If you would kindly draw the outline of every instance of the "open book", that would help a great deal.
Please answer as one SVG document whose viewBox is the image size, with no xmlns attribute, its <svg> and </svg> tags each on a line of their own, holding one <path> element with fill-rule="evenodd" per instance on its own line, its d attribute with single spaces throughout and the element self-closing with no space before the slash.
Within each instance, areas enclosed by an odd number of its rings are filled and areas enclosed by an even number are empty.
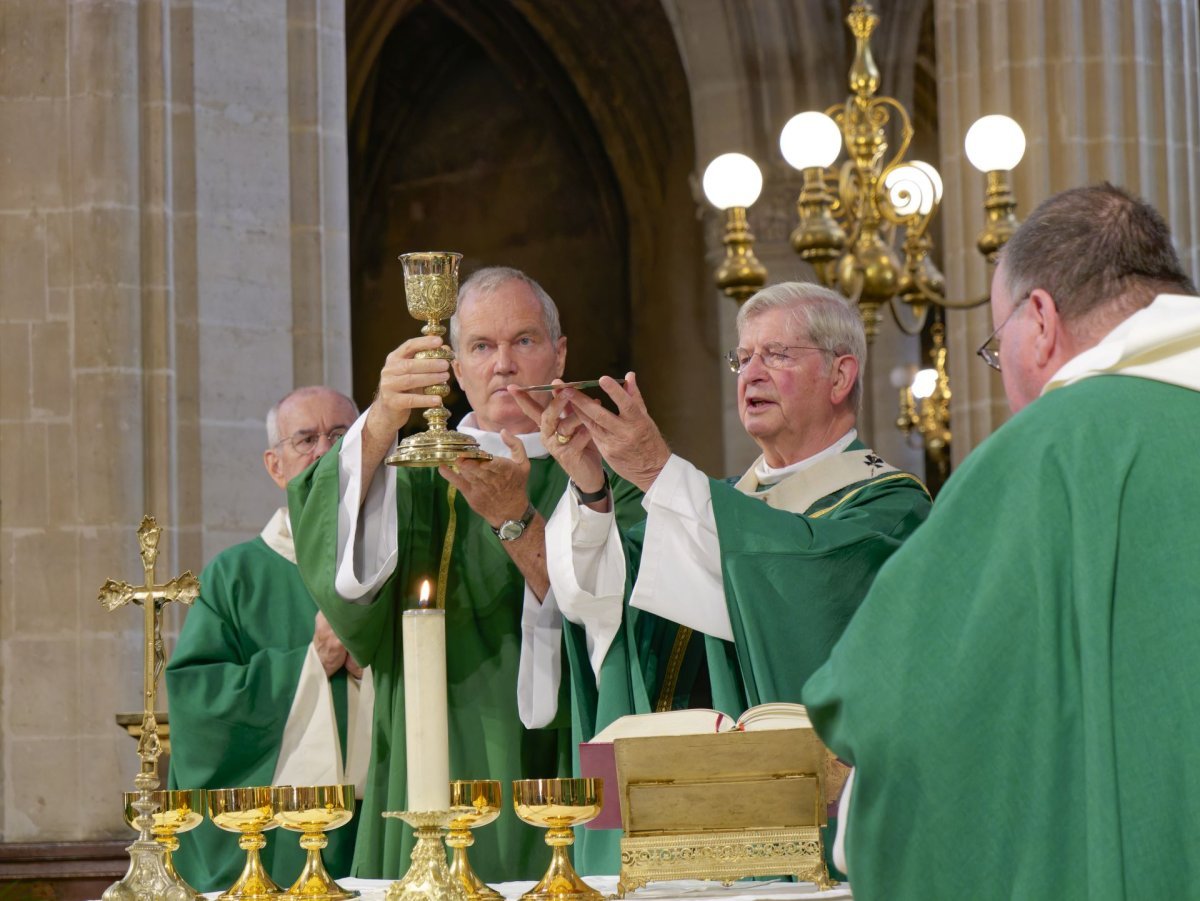
<svg viewBox="0 0 1200 901">
<path fill-rule="evenodd" d="M 587 828 L 600 829 L 621 828 L 621 811 L 617 791 L 618 784 L 613 740 L 627 738 L 696 735 L 737 731 L 812 728 L 805 707 L 799 704 L 779 702 L 762 704 L 748 709 L 737 720 L 716 710 L 697 708 L 622 716 L 594 736 L 591 742 L 580 743 L 580 772 L 583 777 L 604 779 L 606 803 L 599 816 L 587 824 Z"/>
</svg>

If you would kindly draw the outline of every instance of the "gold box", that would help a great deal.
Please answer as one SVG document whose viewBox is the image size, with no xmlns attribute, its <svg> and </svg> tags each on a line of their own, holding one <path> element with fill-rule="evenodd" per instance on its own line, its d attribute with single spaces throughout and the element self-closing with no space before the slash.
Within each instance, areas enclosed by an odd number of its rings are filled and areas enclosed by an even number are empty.
<svg viewBox="0 0 1200 901">
<path fill-rule="evenodd" d="M 614 742 L 622 815 L 620 897 L 650 882 L 680 879 L 706 879 L 728 883 L 744 877 L 791 875 L 825 889 L 833 884 L 825 866 L 820 827 L 826 824 L 825 779 L 826 750 L 813 730 L 801 728 L 697 735 L 624 738 Z"/>
</svg>

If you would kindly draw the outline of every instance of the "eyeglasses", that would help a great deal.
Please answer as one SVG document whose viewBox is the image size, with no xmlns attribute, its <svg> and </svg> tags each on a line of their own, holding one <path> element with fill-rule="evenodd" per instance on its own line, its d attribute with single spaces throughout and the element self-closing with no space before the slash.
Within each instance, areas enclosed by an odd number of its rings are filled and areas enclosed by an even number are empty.
<svg viewBox="0 0 1200 901">
<path fill-rule="evenodd" d="M 799 351 L 809 350 L 824 353 L 834 353 L 828 349 L 811 346 L 787 345 L 776 343 L 765 344 L 758 352 L 739 347 L 727 352 L 726 359 L 731 371 L 736 374 L 743 372 L 756 354 L 759 358 L 767 369 L 779 369 L 788 368 L 796 364 Z"/>
<path fill-rule="evenodd" d="M 333 429 L 326 433 L 311 431 L 300 431 L 277 442 L 273 447 L 278 447 L 283 444 L 288 443 L 298 453 L 303 455 L 311 453 L 317 448 L 322 437 L 327 438 L 331 446 L 345 435 L 350 427 L 341 426 Z"/>
<path fill-rule="evenodd" d="M 1000 333 L 1011 320 L 1020 307 L 1029 299 L 1030 293 L 1021 297 L 1005 319 L 991 334 L 988 338 L 977 350 L 977 354 L 986 364 L 997 372 L 1001 371 L 1001 364 L 999 354 L 1000 343 L 999 338 Z"/>
</svg>

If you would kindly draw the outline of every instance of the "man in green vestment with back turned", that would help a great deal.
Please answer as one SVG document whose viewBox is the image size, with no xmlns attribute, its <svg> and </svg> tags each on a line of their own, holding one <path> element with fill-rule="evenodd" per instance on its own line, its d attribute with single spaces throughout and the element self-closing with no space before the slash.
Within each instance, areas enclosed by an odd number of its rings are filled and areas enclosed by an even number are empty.
<svg viewBox="0 0 1200 901">
<path fill-rule="evenodd" d="M 589 506 L 570 496 L 560 502 L 547 533 L 547 552 L 556 601 L 573 626 L 567 632 L 578 736 L 585 740 L 620 715 L 683 706 L 712 706 L 734 717 L 760 702 L 799 701 L 801 685 L 826 658 L 881 565 L 927 516 L 931 500 L 919 480 L 888 465 L 859 441 L 856 425 L 867 346 L 860 316 L 843 297 L 816 284 L 782 283 L 758 292 L 738 311 L 739 346 L 728 355 L 738 379 L 738 407 L 744 427 L 763 454 L 736 484 L 711 479 L 670 451 L 646 409 L 632 372 L 623 387 L 606 378 L 600 384 L 618 408 L 615 414 L 575 390 L 559 391 L 542 418 L 543 435 L 552 427 L 573 437 L 550 448 L 582 490 L 602 484 L 601 455 L 612 469 L 645 491 L 645 523 L 620 534 L 604 499 Z M 579 857 L 584 870 L 616 870 L 617 832 L 582 834 Z"/>
<path fill-rule="evenodd" d="M 407 869 L 413 841 L 410 827 L 381 813 L 406 809 L 405 707 L 401 631 L 402 609 L 413 605 L 422 579 L 433 581 L 439 606 L 445 607 L 451 779 L 500 779 L 507 804 L 511 804 L 511 779 L 570 775 L 569 712 L 558 713 L 562 662 L 560 617 L 548 593 L 543 536 L 544 520 L 568 485 L 568 475 L 548 456 L 535 426 L 506 392 L 507 385 L 542 385 L 562 375 L 567 350 L 555 305 L 537 283 L 516 269 L 481 269 L 463 283 L 450 331 L 454 373 L 473 410 L 457 428 L 474 436 L 495 460 L 460 460 L 455 470 L 382 466 L 411 410 L 440 402 L 423 389 L 448 380 L 450 364 L 440 359 L 418 359 L 415 354 L 442 344 L 436 336 L 413 338 L 388 355 L 375 402 L 348 432 L 337 454 L 330 454 L 290 487 L 299 565 L 312 594 L 355 659 L 374 668 L 376 689 L 374 744 L 353 873 L 362 877 L 397 877 Z M 543 835 L 510 813 L 476 833 L 470 857 L 477 873 L 488 882 L 538 878 L 550 859 Z M 640 513 L 637 490 L 622 481 L 613 487 L 618 511 Z"/>
<path fill-rule="evenodd" d="M 281 507 L 257 537 L 216 554 L 201 575 L 200 597 L 189 611 L 166 673 L 172 746 L 167 787 L 182 789 L 356 783 L 365 782 L 371 719 L 371 681 L 333 633 L 308 592 L 297 568 L 287 508 Z M 359 414 L 351 399 L 325 386 L 297 388 L 269 410 L 266 422 L 268 446 L 262 458 L 268 473 L 280 489 L 332 447 Z M 221 830 L 207 819 L 182 839 L 173 861 L 186 881 L 201 892 L 230 889 L 246 862 L 235 835 Z M 269 874 L 286 890 L 300 874 L 306 857 L 296 834 L 275 829 L 260 856 Z M 335 878 L 349 874 L 358 820 L 332 832 L 323 859 Z"/>
<path fill-rule="evenodd" d="M 887 564 L 826 665 L 803 691 L 813 723 L 831 748 L 856 766 L 851 787 L 843 797 L 844 853 L 856 899 L 1115 899 L 1196 897 L 1200 880 L 1200 757 L 1200 564 L 1196 550 L 1200 486 L 1195 467 L 1200 439 L 1200 298 L 1174 252 L 1166 224 L 1150 205 L 1106 183 L 1065 191 L 1039 206 L 1003 249 L 991 288 L 992 335 L 979 353 L 1000 372 L 1014 416 L 975 450 L 947 483 L 926 526 Z"/>
</svg>

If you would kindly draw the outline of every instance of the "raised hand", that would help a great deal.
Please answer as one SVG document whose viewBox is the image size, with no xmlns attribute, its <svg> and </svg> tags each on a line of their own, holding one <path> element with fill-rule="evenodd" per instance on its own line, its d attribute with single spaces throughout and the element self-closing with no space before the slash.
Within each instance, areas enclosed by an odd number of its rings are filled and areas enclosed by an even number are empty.
<svg viewBox="0 0 1200 901">
<path fill-rule="evenodd" d="M 523 444 L 503 429 L 500 434 L 512 454 L 512 459 L 496 457 L 488 461 L 461 459 L 452 467 L 444 465 L 439 468 L 439 473 L 462 494 L 473 510 L 495 528 L 507 520 L 521 518 L 529 504 L 527 488 L 530 465 Z"/>
<path fill-rule="evenodd" d="M 602 456 L 617 474 L 648 492 L 672 453 L 649 413 L 636 382 L 636 374 L 629 372 L 624 387 L 608 376 L 600 378 L 600 386 L 613 401 L 619 411 L 615 414 L 605 409 L 601 403 L 574 389 L 564 389 L 561 393 L 568 402 Z"/>
<path fill-rule="evenodd" d="M 529 394 L 515 386 L 509 386 L 508 391 L 525 414 L 539 424 L 539 430 L 544 446 L 582 492 L 589 493 L 600 490 L 605 481 L 600 452 L 570 405 L 568 398 L 558 390 L 544 406 Z M 556 379 L 554 383 L 561 383 L 561 379 Z"/>
</svg>

